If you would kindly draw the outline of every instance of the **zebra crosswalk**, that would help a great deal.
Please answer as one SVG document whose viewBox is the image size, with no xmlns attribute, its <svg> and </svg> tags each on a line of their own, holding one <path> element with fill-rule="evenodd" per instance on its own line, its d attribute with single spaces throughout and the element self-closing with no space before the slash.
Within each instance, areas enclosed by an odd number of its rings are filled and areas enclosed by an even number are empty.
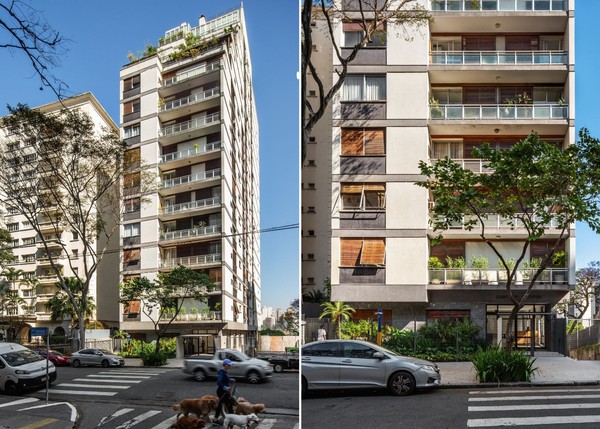
<svg viewBox="0 0 600 429">
<path fill-rule="evenodd" d="M 561 388 L 541 388 L 482 390 L 469 392 L 467 428 L 500 427 L 508 426 L 515 427 L 571 427 L 576 424 L 578 428 L 595 428 L 600 427 L 600 388 L 596 387 L 583 388 Z"/>
</svg>

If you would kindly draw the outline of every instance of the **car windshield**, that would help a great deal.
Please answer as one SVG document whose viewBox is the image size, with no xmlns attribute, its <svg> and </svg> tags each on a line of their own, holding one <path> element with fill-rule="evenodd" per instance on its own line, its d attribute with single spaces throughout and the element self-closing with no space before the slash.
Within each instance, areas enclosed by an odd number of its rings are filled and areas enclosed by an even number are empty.
<svg viewBox="0 0 600 429">
<path fill-rule="evenodd" d="M 15 367 L 38 361 L 43 360 L 41 356 L 34 352 L 30 350 L 21 350 L 19 351 L 13 351 L 6 353 L 2 354 L 2 357 L 6 362 L 9 366 Z"/>
</svg>

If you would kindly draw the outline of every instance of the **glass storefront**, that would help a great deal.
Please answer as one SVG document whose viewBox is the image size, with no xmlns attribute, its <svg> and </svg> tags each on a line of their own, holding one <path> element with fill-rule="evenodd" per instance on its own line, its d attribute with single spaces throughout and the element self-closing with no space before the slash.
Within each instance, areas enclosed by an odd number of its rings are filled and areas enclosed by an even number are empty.
<svg viewBox="0 0 600 429">
<path fill-rule="evenodd" d="M 542 349 L 546 348 L 546 320 L 547 314 L 545 305 L 525 305 L 519 312 L 513 334 L 516 348 L 530 349 L 532 340 L 536 349 Z M 487 328 L 486 328 L 487 340 L 496 345 L 505 346 L 506 338 L 506 332 L 510 313 L 513 307 L 512 305 L 487 305 Z"/>
</svg>

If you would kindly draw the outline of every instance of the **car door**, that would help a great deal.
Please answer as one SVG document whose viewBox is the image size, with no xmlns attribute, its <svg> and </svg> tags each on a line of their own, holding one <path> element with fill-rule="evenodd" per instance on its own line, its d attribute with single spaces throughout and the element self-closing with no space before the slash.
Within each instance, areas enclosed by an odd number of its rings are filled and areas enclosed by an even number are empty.
<svg viewBox="0 0 600 429">
<path fill-rule="evenodd" d="M 335 341 L 322 341 L 307 345 L 302 348 L 301 357 L 302 366 L 301 370 L 303 375 L 307 381 L 309 389 L 329 389 L 338 388 L 339 384 L 339 367 L 340 363 L 339 342 Z"/>
<path fill-rule="evenodd" d="M 82 365 L 94 365 L 93 357 L 93 353 L 94 351 L 90 349 L 84 349 L 79 352 L 79 358 Z"/>
<path fill-rule="evenodd" d="M 385 387 L 387 382 L 386 377 L 385 360 L 373 356 L 377 350 L 365 344 L 346 341 L 342 343 L 342 355 L 340 367 L 340 388 L 375 387 Z"/>
</svg>

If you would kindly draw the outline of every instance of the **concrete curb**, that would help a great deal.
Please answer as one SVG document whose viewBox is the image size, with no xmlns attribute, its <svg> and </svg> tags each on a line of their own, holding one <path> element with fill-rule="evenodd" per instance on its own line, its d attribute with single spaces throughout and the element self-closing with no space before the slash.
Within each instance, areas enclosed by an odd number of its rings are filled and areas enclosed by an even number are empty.
<svg viewBox="0 0 600 429">
<path fill-rule="evenodd" d="M 491 383 L 467 383 L 443 384 L 439 388 L 448 389 L 471 388 L 483 389 L 488 388 L 517 387 L 527 388 L 536 387 L 548 387 L 571 386 L 593 386 L 600 385 L 600 380 L 591 380 L 589 381 L 571 381 L 555 382 L 551 381 L 545 382 L 541 381 L 535 382 L 513 382 Z"/>
</svg>

